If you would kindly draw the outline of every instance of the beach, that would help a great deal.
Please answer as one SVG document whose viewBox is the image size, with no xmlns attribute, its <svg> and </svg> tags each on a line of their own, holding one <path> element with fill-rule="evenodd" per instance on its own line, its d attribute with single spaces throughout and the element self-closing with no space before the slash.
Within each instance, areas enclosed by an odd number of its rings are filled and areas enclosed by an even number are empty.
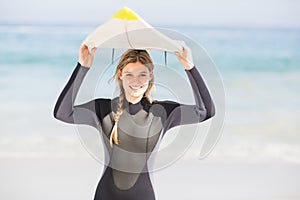
<svg viewBox="0 0 300 200">
<path fill-rule="evenodd" d="M 191 162 L 192 166 L 188 161 L 183 161 L 170 167 L 158 172 L 154 172 L 154 186 L 157 199 L 183 199 L 190 200 L 207 199 L 218 200 L 223 199 L 228 200 L 232 199 L 241 200 L 295 200 L 299 199 L 300 164 L 276 162 L 278 163 L 257 163 L 229 162 L 230 163 L 207 161 Z M 84 158 L 9 158 L 1 159 L 0 171 L 1 183 L 1 198 L 13 200 L 22 199 L 72 199 L 76 200 L 85 199 L 93 199 L 94 193 L 102 172 L 103 166 L 90 157 Z"/>
<path fill-rule="evenodd" d="M 300 141 L 299 131 L 300 97 L 298 90 L 300 83 L 300 30 L 296 28 L 275 28 L 195 27 L 175 26 L 171 28 L 187 35 L 203 46 L 214 62 L 223 82 L 226 102 L 224 123 L 216 145 L 205 159 L 199 160 L 199 156 L 204 140 L 203 132 L 209 128 L 209 121 L 200 125 L 199 135 L 179 160 L 160 170 L 153 172 L 154 179 L 153 183 L 157 199 L 192 200 L 205 199 L 210 200 L 293 200 L 300 199 Z M 103 171 L 103 165 L 95 158 L 102 153 L 100 141 L 88 146 L 78 133 L 78 127 L 58 121 L 53 116 L 53 109 L 58 96 L 69 78 L 77 62 L 77 50 L 86 35 L 94 29 L 96 25 L 72 25 L 0 24 L 0 41 L 5 48 L 0 48 L 0 121 L 0 199 L 15 200 L 62 199 L 85 200 L 92 199 L 97 185 Z M 97 90 L 96 96 L 100 95 L 104 96 L 112 94 L 107 90 Z M 92 141 L 98 135 L 94 129 L 89 131 L 91 138 L 85 141 Z M 174 87 L 181 89 L 181 85 L 176 82 L 172 83 Z M 166 141 L 172 141 L 171 131 Z M 187 127 L 186 133 L 194 127 Z M 207 77 L 211 82 L 215 77 Z"/>
</svg>

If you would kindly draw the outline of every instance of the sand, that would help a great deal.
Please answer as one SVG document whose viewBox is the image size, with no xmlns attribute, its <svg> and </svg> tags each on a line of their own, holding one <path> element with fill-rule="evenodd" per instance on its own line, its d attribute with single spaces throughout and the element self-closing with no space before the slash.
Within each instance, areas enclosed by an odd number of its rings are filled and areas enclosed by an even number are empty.
<svg viewBox="0 0 300 200">
<path fill-rule="evenodd" d="M 154 186 L 156 194 L 158 200 L 196 200 L 203 199 L 208 200 L 212 199 L 225 200 L 293 200 L 300 199 L 300 164 L 286 163 L 257 163 L 235 162 L 218 162 L 208 159 L 201 161 L 192 162 L 182 159 L 175 164 L 160 171 L 154 172 Z M 1 158 L 0 165 L 0 199 L 3 200 L 71 200 L 92 200 L 98 182 L 102 173 L 103 167 L 92 158 L 88 157 L 65 157 L 57 158 L 53 157 L 43 158 Z"/>
</svg>

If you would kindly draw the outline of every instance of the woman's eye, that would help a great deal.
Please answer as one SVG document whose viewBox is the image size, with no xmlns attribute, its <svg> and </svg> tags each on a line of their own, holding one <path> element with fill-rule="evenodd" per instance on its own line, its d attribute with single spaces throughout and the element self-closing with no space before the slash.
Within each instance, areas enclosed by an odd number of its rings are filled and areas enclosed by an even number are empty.
<svg viewBox="0 0 300 200">
<path fill-rule="evenodd" d="M 132 76 L 132 74 L 126 74 L 127 78 L 128 77 Z"/>
</svg>

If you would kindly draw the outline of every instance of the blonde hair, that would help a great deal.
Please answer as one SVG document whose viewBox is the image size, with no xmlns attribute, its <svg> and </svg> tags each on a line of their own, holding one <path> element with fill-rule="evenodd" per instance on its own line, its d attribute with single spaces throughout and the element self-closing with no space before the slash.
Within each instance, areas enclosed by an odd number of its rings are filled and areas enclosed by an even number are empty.
<svg viewBox="0 0 300 200">
<path fill-rule="evenodd" d="M 117 130 L 118 124 L 119 119 L 123 112 L 123 102 L 125 97 L 125 93 L 122 84 L 122 79 L 121 81 L 120 76 L 121 74 L 123 69 L 127 64 L 132 63 L 140 62 L 149 69 L 150 73 L 152 73 L 154 68 L 154 66 L 152 60 L 150 56 L 146 50 L 142 50 L 130 49 L 123 53 L 120 59 L 116 68 L 116 70 L 111 80 L 115 79 L 120 90 L 120 94 L 119 96 L 117 110 L 115 114 L 114 115 L 114 125 L 111 132 L 110 139 L 110 144 L 112 148 L 113 143 L 118 145 L 118 134 Z M 149 95 L 153 86 L 154 82 L 154 78 L 152 75 L 152 79 L 149 82 L 148 87 L 143 96 L 148 99 L 148 100 L 151 104 L 153 101 Z"/>
</svg>

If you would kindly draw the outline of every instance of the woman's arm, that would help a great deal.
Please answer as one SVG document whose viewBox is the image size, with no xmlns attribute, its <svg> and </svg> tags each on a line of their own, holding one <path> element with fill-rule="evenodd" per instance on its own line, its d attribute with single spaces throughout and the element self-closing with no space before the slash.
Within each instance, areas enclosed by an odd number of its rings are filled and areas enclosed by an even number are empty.
<svg viewBox="0 0 300 200">
<path fill-rule="evenodd" d="M 215 108 L 211 97 L 207 87 L 202 77 L 199 72 L 194 65 L 187 60 L 187 51 L 188 50 L 183 47 L 183 51 L 182 56 L 179 52 L 175 52 L 175 54 L 178 60 L 185 69 L 189 78 L 193 90 L 196 103 L 199 107 L 199 108 L 202 107 L 207 110 L 206 111 L 206 119 L 213 117 L 215 114 Z M 202 105 L 203 102 L 204 106 L 204 108 Z"/>
<path fill-rule="evenodd" d="M 211 97 L 208 89 L 201 75 L 197 69 L 194 65 L 189 63 L 186 59 L 187 51 L 183 48 L 183 55 L 180 55 L 177 51 L 175 54 L 182 65 L 184 67 L 190 82 L 193 92 L 195 101 L 195 105 L 188 105 L 180 104 L 176 102 L 167 101 L 159 102 L 164 108 L 167 115 L 167 119 L 164 124 L 164 132 L 171 128 L 179 125 L 192 124 L 201 122 L 207 120 L 215 115 L 215 109 L 213 101 Z"/>
<path fill-rule="evenodd" d="M 194 97 L 195 97 L 196 105 L 198 105 L 199 109 L 201 107 L 206 110 L 206 116 L 204 120 L 203 121 L 212 117 L 215 115 L 215 107 L 212 99 L 208 89 L 201 75 L 195 66 L 191 70 L 187 70 L 187 74 L 191 83 L 191 85 L 193 89 Z"/>
<path fill-rule="evenodd" d="M 99 121 L 96 114 L 96 107 L 95 100 L 90 101 L 84 104 L 79 105 L 75 106 L 74 104 L 78 91 L 85 76 L 89 69 L 89 68 L 81 66 L 80 63 L 78 63 L 69 80 L 60 95 L 56 103 L 54 110 L 54 116 L 55 118 L 64 122 L 75 124 L 87 124 L 99 129 Z"/>
<path fill-rule="evenodd" d="M 90 66 L 92 65 L 95 49 L 97 48 L 93 48 L 91 52 L 88 49 L 86 45 L 82 45 L 79 50 L 79 61 L 70 78 L 68 82 L 61 93 L 56 103 L 54 110 L 54 116 L 55 118 L 68 123 L 79 124 L 87 124 L 99 129 L 99 121 L 96 112 L 97 110 L 95 100 L 93 100 L 84 104 L 79 105 L 75 106 L 74 104 L 77 94 L 82 82 L 88 71 Z M 83 62 L 84 66 L 80 64 Z"/>
</svg>

